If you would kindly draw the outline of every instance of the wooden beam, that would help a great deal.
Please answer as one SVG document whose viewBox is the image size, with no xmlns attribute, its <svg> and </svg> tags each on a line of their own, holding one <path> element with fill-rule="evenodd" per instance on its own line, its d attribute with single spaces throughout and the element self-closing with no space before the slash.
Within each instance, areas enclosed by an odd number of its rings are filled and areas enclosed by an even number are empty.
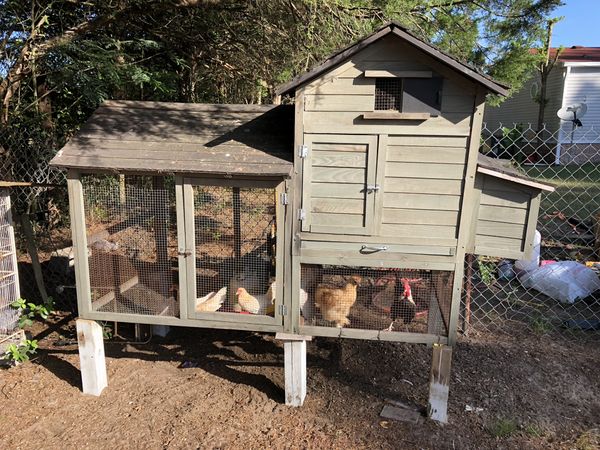
<svg viewBox="0 0 600 450">
<path fill-rule="evenodd" d="M 102 328 L 98 323 L 92 320 L 81 319 L 77 319 L 76 324 L 82 382 L 83 393 L 91 395 L 99 396 L 104 388 L 107 387 L 107 376 Z"/>
<path fill-rule="evenodd" d="M 447 414 L 447 408 L 449 389 L 452 352 L 452 347 L 438 344 L 433 344 L 433 351 L 432 364 L 430 376 L 430 386 L 428 408 L 428 416 L 433 420 L 443 423 L 447 423 L 448 419 Z"/>
<path fill-rule="evenodd" d="M 365 70 L 364 75 L 367 78 L 432 78 L 433 74 L 431 71 L 427 71 L 405 70 L 401 71 L 395 70 Z"/>
</svg>

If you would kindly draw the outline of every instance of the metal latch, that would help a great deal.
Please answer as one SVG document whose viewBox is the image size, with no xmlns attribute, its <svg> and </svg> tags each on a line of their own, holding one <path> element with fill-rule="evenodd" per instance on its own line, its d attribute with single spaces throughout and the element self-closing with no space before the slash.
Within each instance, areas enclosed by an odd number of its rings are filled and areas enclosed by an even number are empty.
<svg viewBox="0 0 600 450">
<path fill-rule="evenodd" d="M 298 209 L 298 220 L 303 221 L 306 219 L 306 214 L 304 209 Z"/>
<path fill-rule="evenodd" d="M 301 158 L 306 158 L 308 155 L 308 146 L 306 145 L 300 145 L 299 148 L 298 156 Z"/>
<path fill-rule="evenodd" d="M 367 185 L 366 188 L 367 193 L 370 193 L 375 192 L 380 190 L 380 185 L 376 184 L 372 185 Z"/>
<path fill-rule="evenodd" d="M 188 250 L 184 250 L 180 249 L 179 250 L 177 254 L 179 255 L 177 256 L 185 256 L 183 257 L 191 256 L 192 254 L 192 252 Z"/>
<path fill-rule="evenodd" d="M 288 203 L 288 194 L 284 192 L 283 191 L 280 195 L 280 203 L 283 205 L 287 205 Z"/>
</svg>

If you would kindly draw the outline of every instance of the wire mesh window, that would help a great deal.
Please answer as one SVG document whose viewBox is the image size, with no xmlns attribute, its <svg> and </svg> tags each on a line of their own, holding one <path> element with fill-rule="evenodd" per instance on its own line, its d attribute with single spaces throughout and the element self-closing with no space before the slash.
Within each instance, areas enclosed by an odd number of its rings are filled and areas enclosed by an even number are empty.
<svg viewBox="0 0 600 450">
<path fill-rule="evenodd" d="M 5 189 L 0 189 L 0 334 L 5 334 L 9 333 L 15 329 L 18 321 L 19 315 L 17 311 L 10 306 L 19 297 L 17 270 L 12 225 L 10 218 L 10 202 L 9 191 Z"/>
<path fill-rule="evenodd" d="M 402 92 L 403 80 L 400 78 L 376 78 L 375 87 L 375 110 L 391 110 L 402 111 Z"/>
<path fill-rule="evenodd" d="M 275 189 L 239 188 L 211 186 L 195 186 L 193 191 L 195 208 L 194 212 L 197 297 L 195 301 L 195 312 L 226 312 L 257 315 L 274 315 L 275 292 L 276 222 Z"/>
<path fill-rule="evenodd" d="M 104 312 L 149 315 L 178 316 L 177 251 L 174 187 L 172 178 L 152 177 L 87 176 L 82 179 L 87 237 L 92 310 Z"/>
<path fill-rule="evenodd" d="M 301 288 L 300 297 L 301 321 L 303 325 L 329 327 L 338 327 L 372 330 L 405 331 L 416 333 L 427 333 L 447 336 L 452 292 L 453 272 L 405 269 L 383 269 L 303 264 L 301 268 Z"/>
</svg>

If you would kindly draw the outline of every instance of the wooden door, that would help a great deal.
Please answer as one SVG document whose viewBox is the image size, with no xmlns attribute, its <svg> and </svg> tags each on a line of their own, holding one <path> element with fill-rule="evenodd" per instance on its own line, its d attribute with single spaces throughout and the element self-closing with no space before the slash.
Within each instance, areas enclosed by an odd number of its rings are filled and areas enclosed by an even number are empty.
<svg viewBox="0 0 600 450">
<path fill-rule="evenodd" d="M 306 154 L 303 165 L 303 193 L 302 206 L 305 216 L 302 222 L 302 231 L 318 233 L 368 235 L 373 233 L 375 206 L 379 191 L 376 174 L 377 154 L 377 135 L 341 135 L 307 134 L 305 138 Z"/>
</svg>

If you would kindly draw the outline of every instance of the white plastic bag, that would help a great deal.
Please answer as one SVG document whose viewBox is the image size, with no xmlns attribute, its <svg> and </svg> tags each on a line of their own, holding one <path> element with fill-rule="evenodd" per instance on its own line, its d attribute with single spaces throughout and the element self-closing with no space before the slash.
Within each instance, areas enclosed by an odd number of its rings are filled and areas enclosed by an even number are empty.
<svg viewBox="0 0 600 450">
<path fill-rule="evenodd" d="M 600 288 L 600 280 L 593 270 L 589 269 L 585 265 L 572 261 L 563 261 L 542 266 L 521 276 L 520 280 L 522 285 L 527 288 L 533 288 L 554 299 L 564 303 L 573 304 L 576 300 L 585 298 Z"/>
</svg>

